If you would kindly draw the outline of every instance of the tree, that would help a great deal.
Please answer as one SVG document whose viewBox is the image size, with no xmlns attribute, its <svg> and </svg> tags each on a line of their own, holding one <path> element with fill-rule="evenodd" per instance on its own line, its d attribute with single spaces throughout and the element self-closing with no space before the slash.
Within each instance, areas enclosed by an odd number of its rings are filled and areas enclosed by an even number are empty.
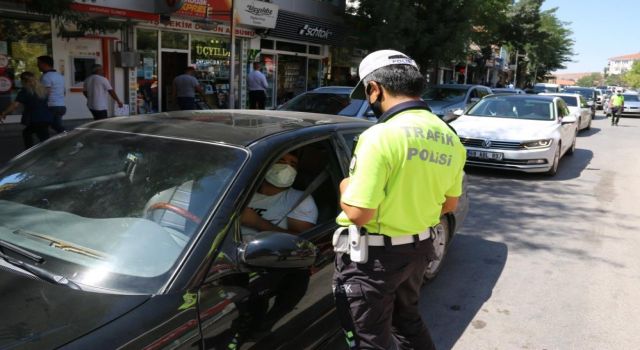
<svg viewBox="0 0 640 350">
<path fill-rule="evenodd" d="M 610 86 L 621 86 L 625 85 L 623 78 L 623 75 L 611 74 L 612 75 L 608 75 L 605 79 L 605 85 Z"/>
<path fill-rule="evenodd" d="M 623 79 L 627 86 L 628 86 L 634 89 L 640 88 L 640 61 L 635 61 L 632 66 L 631 70 L 626 73 L 623 77 Z"/>
<path fill-rule="evenodd" d="M 452 61 L 465 60 L 473 38 L 490 38 L 493 33 L 491 16 L 501 14 L 509 0 L 454 0 L 361 0 L 358 6 L 348 9 L 347 23 L 354 37 L 358 38 L 357 47 L 372 50 L 391 48 L 401 51 L 411 56 L 424 68 L 440 64 L 450 65 Z"/>
<path fill-rule="evenodd" d="M 29 12 L 51 16 L 54 20 L 58 35 L 64 37 L 81 37 L 88 33 L 103 33 L 116 31 L 123 28 L 124 22 L 120 22 L 110 21 L 106 18 L 92 17 L 85 13 L 73 11 L 70 7 L 74 0 L 27 0 L 25 3 L 25 9 Z M 69 24 L 75 26 L 74 30 L 68 30 Z"/>
<path fill-rule="evenodd" d="M 576 81 L 576 85 L 581 86 L 589 87 L 602 85 L 601 84 L 605 81 L 601 73 L 592 73 L 588 75 L 581 78 Z"/>
</svg>

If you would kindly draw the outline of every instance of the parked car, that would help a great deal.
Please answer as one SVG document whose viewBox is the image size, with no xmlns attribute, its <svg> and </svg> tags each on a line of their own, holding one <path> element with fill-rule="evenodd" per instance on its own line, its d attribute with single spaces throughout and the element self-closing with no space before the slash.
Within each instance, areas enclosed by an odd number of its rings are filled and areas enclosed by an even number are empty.
<svg viewBox="0 0 640 350">
<path fill-rule="evenodd" d="M 551 83 L 536 83 L 533 88 L 534 93 L 546 93 L 544 92 L 551 93 L 555 93 L 560 92 L 560 85 Z"/>
<path fill-rule="evenodd" d="M 485 86 L 480 85 L 458 84 L 442 84 L 429 87 L 423 95 L 423 100 L 425 100 L 433 112 L 443 120 L 448 121 L 452 119 L 456 110 L 463 110 L 484 97 L 492 93 L 491 89 Z"/>
<path fill-rule="evenodd" d="M 586 99 L 587 103 L 591 109 L 592 118 L 595 118 L 596 108 L 596 98 L 597 100 L 596 90 L 593 88 L 571 86 L 565 88 L 563 92 L 566 93 L 577 93 L 581 95 Z"/>
<path fill-rule="evenodd" d="M 14 158 L 0 170 L 0 274 L 2 321 L 0 348 L 28 349 L 231 349 L 301 349 L 321 347 L 324 341 L 338 332 L 331 288 L 334 255 L 332 242 L 339 197 L 339 183 L 348 172 L 354 138 L 370 126 L 370 122 L 338 116 L 280 111 L 214 111 L 183 111 L 97 121 L 51 139 Z M 298 154 L 297 176 L 293 188 L 309 191 L 318 209 L 318 220 L 314 227 L 297 235 L 274 232 L 246 233 L 239 218 L 272 165 L 291 150 Z M 442 260 L 449 242 L 465 217 L 468 206 L 466 190 L 456 212 L 442 217 L 442 230 L 433 243 Z M 428 267 L 424 277 L 433 276 L 441 261 Z"/>
<path fill-rule="evenodd" d="M 623 110 L 622 115 L 627 116 L 640 116 L 640 101 L 638 93 L 634 92 L 630 92 L 626 91 L 628 92 L 623 93 L 624 101 L 624 106 Z"/>
<path fill-rule="evenodd" d="M 570 112 L 566 104 L 560 97 L 533 95 L 497 95 L 486 97 L 472 107 L 464 114 L 451 123 L 458 133 L 467 150 L 467 164 L 472 166 L 507 169 L 529 172 L 545 172 L 550 175 L 556 174 L 560 160 L 565 153 L 574 153 L 576 144 L 577 120 Z"/>
<path fill-rule="evenodd" d="M 587 103 L 585 98 L 581 94 L 558 93 L 541 93 L 540 95 L 552 96 L 556 96 L 562 98 L 566 104 L 569 109 L 570 113 L 578 120 L 577 124 L 579 130 L 590 129 L 592 121 L 591 108 Z"/>
<path fill-rule="evenodd" d="M 321 87 L 301 94 L 288 101 L 282 105 L 278 106 L 276 110 L 303 112 L 321 113 L 345 116 L 350 117 L 355 117 L 372 121 L 376 121 L 377 119 L 369 107 L 365 100 L 355 99 L 351 99 L 350 96 L 353 87 L 341 86 L 331 86 L 327 87 Z"/>
<path fill-rule="evenodd" d="M 605 91 L 596 88 L 595 90 L 596 94 L 596 109 L 603 109 L 604 102 L 605 96 L 606 96 Z"/>
<path fill-rule="evenodd" d="M 525 94 L 525 91 L 521 89 L 515 88 L 493 88 L 491 89 L 493 94 Z"/>
</svg>

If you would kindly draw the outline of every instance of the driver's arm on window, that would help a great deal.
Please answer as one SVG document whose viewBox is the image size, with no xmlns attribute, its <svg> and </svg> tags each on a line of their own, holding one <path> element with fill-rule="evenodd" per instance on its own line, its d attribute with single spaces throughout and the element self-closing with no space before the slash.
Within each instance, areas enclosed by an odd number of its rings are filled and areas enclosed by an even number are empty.
<svg viewBox="0 0 640 350">
<path fill-rule="evenodd" d="M 287 222 L 289 230 L 289 233 L 299 234 L 312 228 L 315 226 L 313 223 L 291 218 L 289 217 Z"/>
<path fill-rule="evenodd" d="M 249 227 L 256 230 L 260 232 L 269 231 L 283 232 L 288 233 L 288 231 L 273 224 L 269 221 L 263 218 L 254 210 L 248 207 L 243 210 L 241 217 L 241 224 L 244 226 Z"/>
</svg>

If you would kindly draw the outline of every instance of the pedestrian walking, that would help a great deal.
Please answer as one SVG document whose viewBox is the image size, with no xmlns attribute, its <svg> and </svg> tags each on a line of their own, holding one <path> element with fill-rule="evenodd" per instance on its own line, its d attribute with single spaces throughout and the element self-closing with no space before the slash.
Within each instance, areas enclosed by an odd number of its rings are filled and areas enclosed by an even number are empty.
<svg viewBox="0 0 640 350">
<path fill-rule="evenodd" d="M 393 349 L 393 342 L 398 349 L 435 349 L 434 344 L 419 311 L 419 293 L 429 261 L 435 257 L 433 241 L 437 234 L 447 234 L 437 230 L 442 215 L 455 209 L 462 191 L 463 167 L 466 160 L 465 150 L 453 129 L 429 111 L 427 104 L 420 99 L 425 87 L 425 80 L 413 59 L 398 51 L 383 50 L 372 53 L 364 58 L 359 67 L 360 80 L 352 92 L 351 99 L 365 99 L 378 117 L 378 123 L 361 134 L 357 142 L 347 178 L 340 183 L 342 213 L 337 218 L 338 225 L 350 228 L 336 231 L 334 238 L 336 254 L 333 288 L 337 311 L 351 349 Z"/>
<path fill-rule="evenodd" d="M 183 74 L 176 76 L 173 81 L 173 97 L 181 110 L 193 110 L 197 109 L 195 100 L 196 92 L 202 95 L 203 94 L 203 90 L 199 82 L 195 77 L 195 68 L 189 66 L 184 69 Z"/>
<path fill-rule="evenodd" d="M 61 120 L 67 111 L 64 98 L 65 98 L 65 88 L 64 77 L 54 69 L 54 62 L 52 56 L 39 56 L 37 59 L 37 65 L 42 74 L 40 81 L 44 87 L 48 90 L 48 107 L 53 117 L 53 121 L 51 127 L 58 133 L 64 132 L 65 130 Z"/>
<path fill-rule="evenodd" d="M 33 134 L 36 134 L 40 142 L 44 141 L 49 138 L 49 128 L 54 119 L 48 107 L 48 90 L 41 84 L 33 73 L 28 71 L 23 73 L 19 76 L 23 87 L 18 93 L 15 99 L 0 115 L 0 120 L 4 120 L 6 116 L 22 105 L 23 109 L 21 122 L 25 127 L 22 132 L 24 145 L 27 150 L 34 145 L 33 138 Z"/>
<path fill-rule="evenodd" d="M 123 104 L 116 94 L 107 78 L 104 77 L 104 71 L 102 65 L 94 65 L 92 69 L 93 74 L 86 78 L 84 82 L 83 93 L 87 99 L 87 105 L 95 120 L 107 119 L 108 115 L 108 95 L 117 103 L 118 107 L 122 108 Z"/>
<path fill-rule="evenodd" d="M 248 74 L 247 80 L 249 92 L 249 109 L 265 109 L 266 99 L 266 91 L 268 88 L 268 83 L 264 74 L 260 70 L 262 65 L 258 62 L 253 62 L 253 71 Z"/>
<path fill-rule="evenodd" d="M 615 93 L 610 99 L 610 108 L 612 116 L 611 125 L 613 126 L 617 126 L 621 115 L 624 109 L 624 97 L 621 89 L 616 89 Z"/>
</svg>

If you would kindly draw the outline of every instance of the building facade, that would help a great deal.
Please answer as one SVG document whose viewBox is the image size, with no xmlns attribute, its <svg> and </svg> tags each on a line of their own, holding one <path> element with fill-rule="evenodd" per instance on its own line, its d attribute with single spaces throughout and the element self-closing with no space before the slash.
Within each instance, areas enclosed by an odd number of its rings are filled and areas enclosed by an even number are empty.
<svg viewBox="0 0 640 350">
<path fill-rule="evenodd" d="M 615 57 L 609 58 L 607 68 L 607 74 L 615 74 L 613 75 L 623 74 L 630 70 L 634 62 L 640 60 L 640 53 L 631 54 Z"/>
</svg>

